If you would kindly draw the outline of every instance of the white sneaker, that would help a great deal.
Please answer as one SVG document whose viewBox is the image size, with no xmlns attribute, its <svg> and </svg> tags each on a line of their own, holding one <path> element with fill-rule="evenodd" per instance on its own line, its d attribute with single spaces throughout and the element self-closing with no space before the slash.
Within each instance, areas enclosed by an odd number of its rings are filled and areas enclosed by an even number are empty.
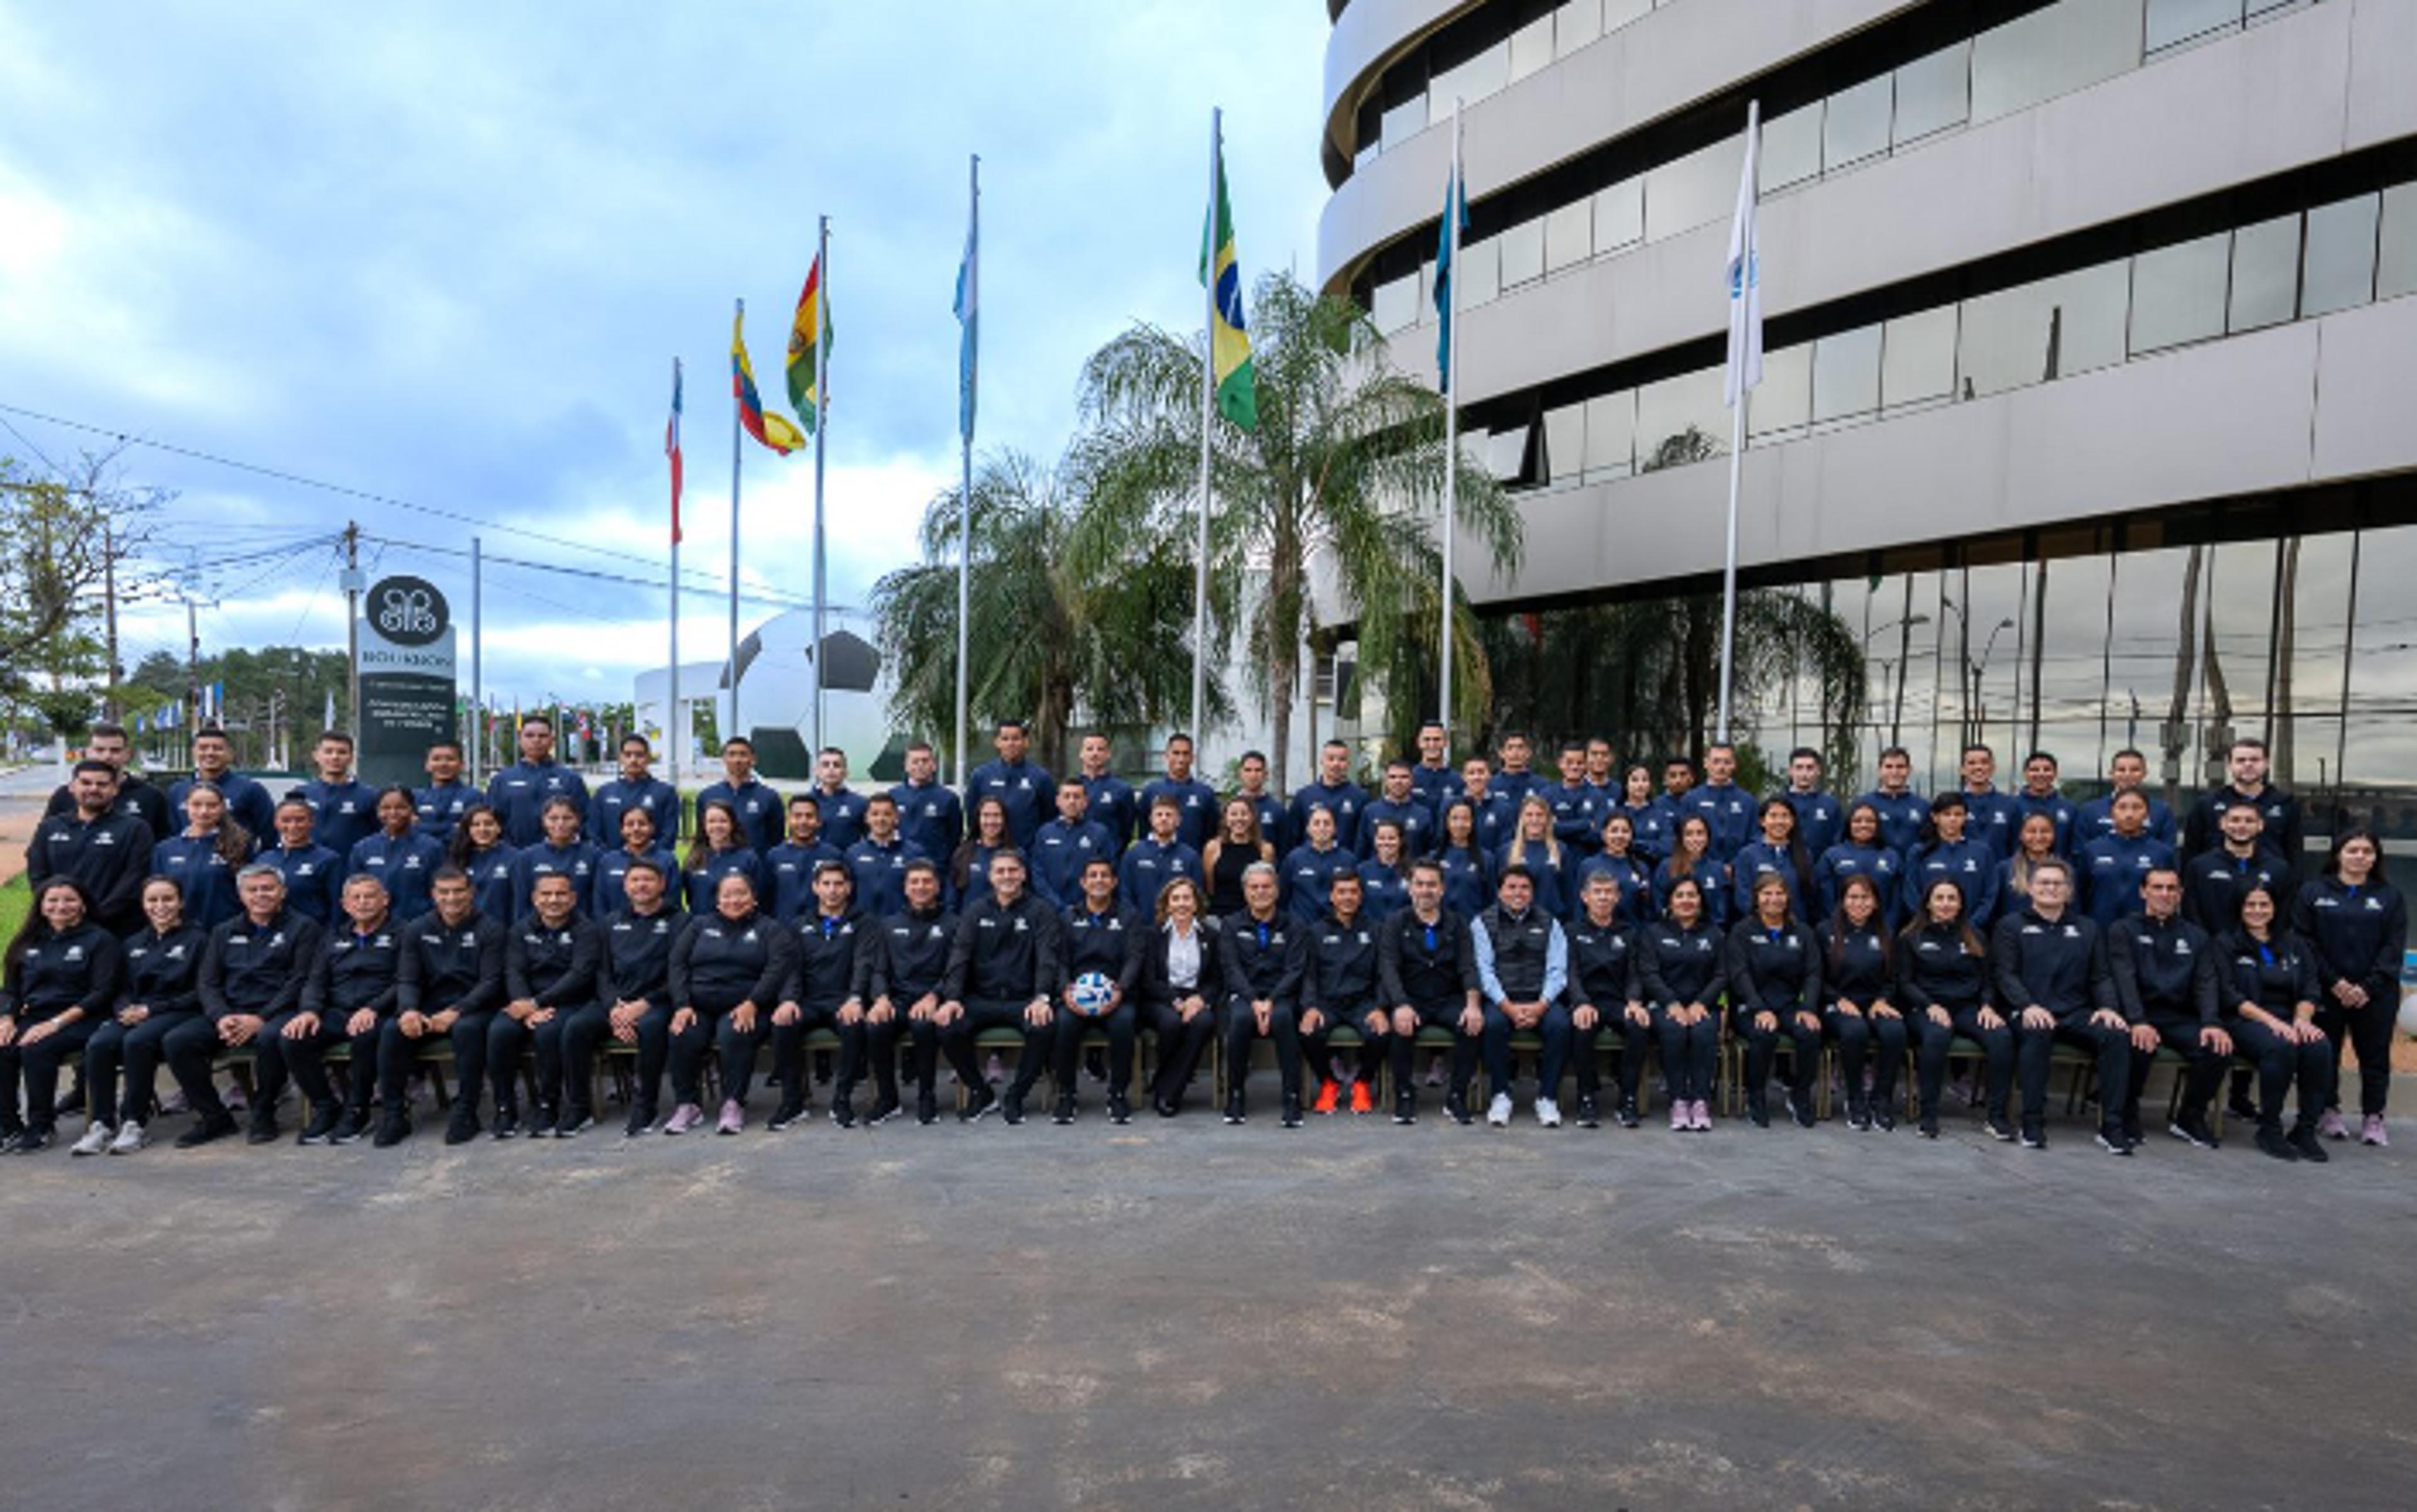
<svg viewBox="0 0 2417 1512">
<path fill-rule="evenodd" d="M 74 1156 L 90 1156 L 103 1153 L 115 1136 L 115 1130 L 98 1120 L 89 1122 L 83 1136 L 70 1149 L 69 1153 Z"/>
<path fill-rule="evenodd" d="M 1511 1122 L 1513 1111 L 1513 1100 L 1508 1092 L 1497 1092 L 1492 1098 L 1487 1110 L 1486 1121 L 1490 1127 L 1507 1128 Z"/>
<path fill-rule="evenodd" d="M 1562 1116 L 1556 1100 L 1549 1098 L 1538 1098 L 1533 1111 L 1540 1125 L 1547 1128 L 1558 1128 L 1562 1123 Z"/>
<path fill-rule="evenodd" d="M 147 1141 L 146 1130 L 143 1123 L 129 1121 L 121 1125 L 108 1150 L 111 1155 L 129 1154 L 144 1149 Z"/>
</svg>

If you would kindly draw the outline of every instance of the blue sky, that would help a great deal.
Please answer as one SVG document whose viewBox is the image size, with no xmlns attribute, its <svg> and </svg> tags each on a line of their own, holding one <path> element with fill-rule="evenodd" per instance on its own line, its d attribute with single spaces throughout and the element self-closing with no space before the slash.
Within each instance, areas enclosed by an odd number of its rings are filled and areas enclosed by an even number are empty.
<svg viewBox="0 0 2417 1512">
<path fill-rule="evenodd" d="M 983 381 L 980 446 L 1056 454 L 1070 435 L 1082 359 L 1133 320 L 1193 325 L 1209 107 L 1226 107 L 1228 169 L 1245 267 L 1311 268 L 1318 206 L 1318 88 L 1326 10 L 1316 0 L 1113 0 L 1039 7 L 1003 3 L 519 7 L 441 2 L 379 9 L 306 4 L 12 6 L 0 16 L 0 402 L 476 517 L 490 553 L 629 573 L 661 559 L 666 491 L 661 447 L 672 356 L 687 360 L 688 569 L 727 572 L 730 447 L 726 343 L 733 297 L 749 301 L 749 344 L 767 398 L 778 396 L 786 327 L 822 213 L 833 218 L 834 413 L 827 495 L 833 602 L 858 603 L 879 573 L 910 557 L 921 507 L 955 476 L 956 328 L 949 306 L 965 232 L 966 152 L 983 155 Z M 176 491 L 161 534 L 170 559 L 294 551 L 204 570 L 204 645 L 342 644 L 333 552 L 306 543 L 357 517 L 376 537 L 372 567 L 433 576 L 467 614 L 467 563 L 428 548 L 466 549 L 473 527 L 136 447 L 121 458 L 124 481 Z M 491 690 L 616 700 L 663 652 L 663 595 L 500 568 L 487 574 L 486 664 Z M 789 597 L 809 589 L 811 458 L 776 458 L 748 443 L 744 577 Z M 0 453 L 66 461 L 106 439 L 1 409 Z M 183 610 L 155 603 L 125 619 L 127 659 L 183 645 Z M 724 634 L 722 603 L 695 592 L 684 601 L 683 651 L 711 651 Z M 578 554 L 509 534 L 511 527 L 593 543 Z"/>
</svg>

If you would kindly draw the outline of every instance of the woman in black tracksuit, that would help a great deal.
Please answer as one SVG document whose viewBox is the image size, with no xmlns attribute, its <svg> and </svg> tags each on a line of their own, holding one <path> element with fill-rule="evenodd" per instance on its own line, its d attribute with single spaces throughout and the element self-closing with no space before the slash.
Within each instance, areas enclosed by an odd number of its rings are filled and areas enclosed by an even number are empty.
<svg viewBox="0 0 2417 1512">
<path fill-rule="evenodd" d="M 1681 876 L 1667 885 L 1663 917 L 1641 927 L 1635 937 L 1638 981 L 1658 1030 L 1663 1065 L 1671 1094 L 1670 1128 L 1676 1132 L 1710 1130 L 1710 1103 L 1716 1078 L 1719 1040 L 1718 1007 L 1725 988 L 1723 939 L 1708 914 L 1704 883 L 1694 876 Z"/>
<path fill-rule="evenodd" d="M 114 1154 L 132 1153 L 145 1146 L 158 1070 L 166 1058 L 162 1043 L 172 1031 L 199 1017 L 198 973 L 208 940 L 206 931 L 183 917 L 180 888 L 169 878 L 152 878 L 142 886 L 142 906 L 147 924 L 123 941 L 125 970 L 112 1018 L 96 1029 L 84 1048 L 84 1079 L 93 1126 L 112 1130 L 107 1151 Z M 123 1096 L 118 1092 L 121 1067 L 124 1078 Z"/>
<path fill-rule="evenodd" d="M 1964 890 L 1953 879 L 1942 875 L 1931 880 L 1920 896 L 1916 917 L 1900 932 L 1894 948 L 1897 979 L 1894 1004 L 1908 1016 L 1917 1039 L 1918 1130 L 1925 1138 L 1939 1137 L 1938 1104 L 1953 1044 L 1959 1034 L 1981 1045 L 1985 1062 L 1986 1106 L 1993 1134 L 2007 1129 L 2014 1061 L 2013 1026 L 1992 1006 L 1993 989 L 1985 943 L 1968 917 Z"/>
<path fill-rule="evenodd" d="M 668 979 L 675 1010 L 671 1023 L 669 1056 L 676 1107 L 661 1131 L 670 1136 L 687 1133 L 703 1123 L 701 1064 L 709 1041 L 715 1050 L 722 1072 L 723 1098 L 715 1132 L 734 1136 L 744 1128 L 744 1106 L 758 1051 L 769 1031 L 771 1015 L 797 963 L 796 940 L 787 928 L 758 909 L 755 884 L 742 869 L 723 871 L 715 887 L 712 911 L 696 917 L 673 946 Z"/>
<path fill-rule="evenodd" d="M 2283 923 L 2274 893 L 2262 884 L 2250 886 L 2241 896 L 2239 924 L 2220 940 L 2220 1014 L 2238 1051 L 2257 1062 L 2259 1089 L 2257 1146 L 2278 1160 L 2325 1162 L 2329 1157 L 2318 1136 L 2318 1113 L 2331 1103 L 2334 1072 L 2333 1049 L 2317 1022 L 2321 990 L 2315 949 Z M 2298 1092 L 2294 1123 L 2287 1137 L 2282 1128 L 2282 1103 L 2295 1084 Z"/>
<path fill-rule="evenodd" d="M 1847 875 L 1823 940 L 1825 997 L 1822 1012 L 1825 1036 L 1836 1045 L 1847 1099 L 1850 1128 L 1893 1130 L 1896 1080 L 1907 1050 L 1907 1023 L 1900 1009 L 1889 1000 L 1895 988 L 1892 942 L 1877 881 L 1869 874 Z M 1865 1066 L 1871 1066 L 1871 1089 L 1865 1092 Z"/>
<path fill-rule="evenodd" d="M 1139 990 L 1139 1026 L 1156 1035 L 1157 1071 L 1150 1089 L 1152 1108 L 1163 1119 L 1177 1116 L 1189 1085 L 1216 1029 L 1215 1004 L 1222 989 L 1223 955 L 1220 933 L 1207 919 L 1199 888 L 1191 879 L 1178 877 L 1161 889 L 1154 925 L 1144 936 Z"/>
<path fill-rule="evenodd" d="M 1638 1093 L 1654 1020 L 1644 1003 L 1636 970 L 1634 938 L 1622 915 L 1628 896 L 1618 873 L 1608 869 L 1585 871 L 1577 914 L 1564 929 L 1569 950 L 1570 1003 L 1577 1077 L 1577 1123 L 1583 1127 L 1598 1126 L 1596 1040 L 1605 1032 L 1616 1036 L 1620 1046 L 1619 1075 L 1620 1093 L 1614 1116 L 1620 1128 L 1638 1127 Z M 1614 822 L 1625 826 L 1624 816 L 1614 815 Z M 1597 856 L 1586 864 L 1590 867 L 1604 859 Z"/>
<path fill-rule="evenodd" d="M 2291 909 L 2292 930 L 2313 948 L 2320 987 L 2318 1024 L 2332 1043 L 2336 1086 L 2319 1131 L 2333 1138 L 2348 1138 L 2338 1114 L 2338 1077 L 2344 1044 L 2354 1045 L 2359 1057 L 2363 1143 L 2378 1147 L 2389 1144 L 2384 1116 L 2391 1079 L 2390 1055 L 2399 1007 L 2399 975 L 2409 935 L 2408 910 L 2402 893 L 2383 878 L 2380 841 L 2372 830 L 2352 827 L 2336 835 L 2322 875 L 2303 886 Z"/>
<path fill-rule="evenodd" d="M 1745 1084 L 1748 1117 L 1757 1128 L 1770 1126 L 1765 1099 L 1781 1035 L 1792 1042 L 1793 1055 L 1787 1088 L 1787 1108 L 1799 1126 L 1810 1128 L 1817 1123 L 1813 1093 L 1822 1038 L 1822 956 L 1813 932 L 1792 914 L 1793 893 L 1785 877 L 1769 871 L 1756 880 L 1751 896 L 1754 911 L 1730 930 L 1725 959 L 1730 992 L 1732 1031 L 1746 1042 Z"/>
<path fill-rule="evenodd" d="M 91 917 L 88 899 L 81 885 L 54 877 L 37 891 L 32 910 L 0 961 L 0 1153 L 33 1153 L 53 1143 L 58 1074 L 64 1061 L 80 1052 L 116 1004 L 123 969 L 123 952 L 118 939 Z M 22 1078 L 26 1110 L 20 1120 L 17 1099 Z"/>
</svg>

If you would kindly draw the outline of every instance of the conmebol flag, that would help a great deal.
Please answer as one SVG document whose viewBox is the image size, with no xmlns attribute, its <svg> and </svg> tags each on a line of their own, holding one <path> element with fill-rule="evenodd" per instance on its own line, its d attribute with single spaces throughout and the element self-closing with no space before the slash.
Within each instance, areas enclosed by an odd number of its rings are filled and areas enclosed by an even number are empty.
<svg viewBox="0 0 2417 1512">
<path fill-rule="evenodd" d="M 953 309 L 961 324 L 960 382 L 961 437 L 969 444 L 975 433 L 978 359 L 979 225 L 977 209 L 970 213 L 965 249 L 958 273 Z"/>
<path fill-rule="evenodd" d="M 806 432 L 811 435 L 818 424 L 821 396 L 818 390 L 817 344 L 829 341 L 832 334 L 828 302 L 821 285 L 822 270 L 820 255 L 812 265 L 796 309 L 787 352 L 785 373 L 788 393 Z"/>
<path fill-rule="evenodd" d="M 1727 257 L 1726 276 L 1729 298 L 1729 322 L 1724 404 L 1732 408 L 1761 380 L 1763 361 L 1762 311 L 1759 285 L 1756 185 L 1758 151 L 1758 101 L 1750 103 L 1744 156 Z"/>
<path fill-rule="evenodd" d="M 1435 286 L 1435 297 L 1439 327 L 1437 353 L 1440 387 L 1449 391 L 1451 374 L 1452 251 L 1456 230 L 1465 232 L 1468 222 L 1464 184 L 1457 164 L 1448 178 L 1445 205 L 1439 233 Z"/>
<path fill-rule="evenodd" d="M 1221 157 L 1217 166 L 1215 203 L 1210 206 L 1204 236 L 1200 275 L 1205 283 L 1213 279 L 1215 311 L 1210 342 L 1218 411 L 1245 432 L 1256 430 L 1255 379 L 1251 345 L 1247 333 L 1229 198 Z"/>
<path fill-rule="evenodd" d="M 732 357 L 734 393 L 738 401 L 742 428 L 758 442 L 783 456 L 802 447 L 806 440 L 794 424 L 779 413 L 767 411 L 763 406 L 743 340 L 743 312 L 734 316 Z"/>
<path fill-rule="evenodd" d="M 680 438 L 682 408 L 682 374 L 680 361 L 676 358 L 674 373 L 675 382 L 666 431 L 665 452 L 669 461 L 671 491 L 671 540 L 676 544 L 682 541 L 679 510 L 683 481 L 683 462 Z"/>
</svg>

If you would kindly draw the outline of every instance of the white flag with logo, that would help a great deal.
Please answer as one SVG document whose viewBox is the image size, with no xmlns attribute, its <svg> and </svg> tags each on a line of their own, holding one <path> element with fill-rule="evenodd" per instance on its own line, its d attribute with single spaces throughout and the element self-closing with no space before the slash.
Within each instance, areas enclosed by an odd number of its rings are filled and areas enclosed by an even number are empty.
<svg viewBox="0 0 2417 1512">
<path fill-rule="evenodd" d="M 1759 284 L 1756 188 L 1759 126 L 1757 101 L 1750 103 L 1742 168 L 1728 249 L 1726 274 L 1729 301 L 1729 321 L 1724 405 L 1732 408 L 1761 380 L 1763 360 L 1762 315 Z"/>
</svg>

